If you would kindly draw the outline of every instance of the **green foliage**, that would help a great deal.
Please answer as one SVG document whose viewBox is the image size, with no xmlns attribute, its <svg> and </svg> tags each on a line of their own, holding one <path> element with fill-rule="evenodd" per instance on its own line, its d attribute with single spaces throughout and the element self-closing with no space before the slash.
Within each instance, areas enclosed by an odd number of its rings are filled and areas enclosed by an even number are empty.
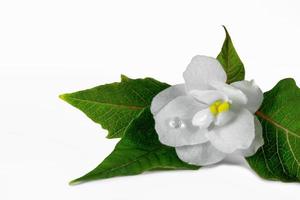
<svg viewBox="0 0 300 200">
<path fill-rule="evenodd" d="M 260 176 L 266 179 L 277 180 L 288 182 L 300 181 L 300 90 L 293 79 L 283 79 L 272 89 L 264 94 L 264 100 L 260 110 L 256 113 L 263 127 L 263 135 L 265 143 L 254 156 L 247 158 L 250 165 Z"/>
<path fill-rule="evenodd" d="M 115 138 L 122 137 L 111 154 L 99 165 L 95 169 L 83 176 L 70 182 L 71 184 L 120 176 L 134 175 L 142 173 L 146 171 L 178 169 L 198 169 L 199 167 L 185 163 L 178 158 L 175 149 L 164 145 L 159 142 L 157 134 L 154 128 L 154 120 L 149 108 L 152 100 L 159 92 L 169 87 L 167 83 L 162 83 L 152 78 L 138 79 L 131 79 L 122 75 L 121 82 L 103 85 L 90 89 L 62 95 L 59 97 L 67 102 L 82 111 L 95 122 L 101 124 L 103 128 L 108 130 L 108 138 Z M 255 155 L 251 156 L 247 160 L 252 169 L 265 179 L 293 182 L 300 182 L 300 90 L 293 79 L 283 79 L 274 88 L 264 94 L 264 100 L 262 106 L 256 113 L 263 127 L 263 135 L 265 143 L 258 151 Z M 224 26 L 226 37 L 222 49 L 217 58 L 222 65 L 227 75 L 227 83 L 244 80 L 245 74 L 244 67 L 234 47 L 228 32 Z"/>
<path fill-rule="evenodd" d="M 159 170 L 166 169 L 198 169 L 198 167 L 184 163 L 178 158 L 174 148 L 166 146 L 160 143 L 154 128 L 154 120 L 149 108 L 145 108 L 136 119 L 133 120 L 126 130 L 125 135 L 116 146 L 112 153 L 99 165 L 93 170 L 87 174 L 71 182 L 71 184 L 76 184 L 82 182 L 119 176 L 134 175 L 139 174 L 145 171 L 159 169 Z"/>
<path fill-rule="evenodd" d="M 226 37 L 223 44 L 221 51 L 217 57 L 218 60 L 222 65 L 227 75 L 227 83 L 230 83 L 242 80 L 244 80 L 245 76 L 245 71 L 244 66 L 237 53 L 234 47 L 230 36 L 225 26 L 223 26 L 226 34 Z"/>
<path fill-rule="evenodd" d="M 135 117 L 139 115 L 142 110 L 150 105 L 153 97 L 162 90 L 166 89 L 170 85 L 163 83 L 151 78 L 139 79 L 131 79 L 123 75 L 121 77 L 121 82 L 108 84 L 85 90 L 61 95 L 60 98 L 79 109 L 95 122 L 101 124 L 103 128 L 108 130 L 108 138 L 115 138 L 122 137 L 126 128 Z"/>
</svg>

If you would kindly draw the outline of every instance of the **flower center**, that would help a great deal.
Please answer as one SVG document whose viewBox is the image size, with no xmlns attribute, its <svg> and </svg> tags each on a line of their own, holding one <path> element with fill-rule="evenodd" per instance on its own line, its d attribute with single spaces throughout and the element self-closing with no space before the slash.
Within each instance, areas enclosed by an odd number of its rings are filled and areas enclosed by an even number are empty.
<svg viewBox="0 0 300 200">
<path fill-rule="evenodd" d="M 216 100 L 213 104 L 212 103 L 209 107 L 211 113 L 215 116 L 219 114 L 220 113 L 225 112 L 229 110 L 231 105 L 228 101 L 217 100 L 217 102 Z"/>
</svg>

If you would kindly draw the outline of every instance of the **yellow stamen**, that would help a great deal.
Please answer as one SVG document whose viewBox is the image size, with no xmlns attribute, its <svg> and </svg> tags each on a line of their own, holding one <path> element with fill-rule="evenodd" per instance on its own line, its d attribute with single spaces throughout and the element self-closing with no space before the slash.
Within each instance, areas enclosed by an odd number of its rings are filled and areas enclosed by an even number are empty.
<svg viewBox="0 0 300 200">
<path fill-rule="evenodd" d="M 215 116 L 219 114 L 220 113 L 228 111 L 230 108 L 230 103 L 226 101 L 216 100 L 218 101 L 216 101 L 212 104 L 211 104 L 209 108 L 211 113 Z"/>
<path fill-rule="evenodd" d="M 218 114 L 218 110 L 216 105 L 214 104 L 213 104 L 208 108 L 210 108 L 210 112 L 214 115 L 217 115 Z"/>
<path fill-rule="evenodd" d="M 218 106 L 217 107 L 224 102 L 220 101 L 222 100 L 218 100 L 214 102 L 214 105 Z"/>
<path fill-rule="evenodd" d="M 217 111 L 218 109 L 218 113 L 225 112 L 229 110 L 230 108 L 230 104 L 228 102 L 224 102 L 219 105 Z"/>
</svg>

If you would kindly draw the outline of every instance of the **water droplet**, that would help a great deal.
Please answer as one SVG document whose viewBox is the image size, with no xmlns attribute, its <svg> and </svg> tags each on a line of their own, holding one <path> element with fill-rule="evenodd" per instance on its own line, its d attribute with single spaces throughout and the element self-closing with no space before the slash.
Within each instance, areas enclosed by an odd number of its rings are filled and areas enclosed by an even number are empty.
<svg viewBox="0 0 300 200">
<path fill-rule="evenodd" d="M 179 129 L 177 128 L 182 128 L 186 125 L 179 119 L 181 118 L 176 117 L 174 118 L 169 121 L 169 126 L 172 128 Z"/>
</svg>

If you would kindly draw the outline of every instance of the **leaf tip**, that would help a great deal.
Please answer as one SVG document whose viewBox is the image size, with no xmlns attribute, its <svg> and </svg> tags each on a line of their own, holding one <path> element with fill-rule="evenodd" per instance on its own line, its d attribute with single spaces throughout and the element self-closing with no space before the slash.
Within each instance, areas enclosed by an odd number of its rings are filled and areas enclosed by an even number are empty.
<svg viewBox="0 0 300 200">
<path fill-rule="evenodd" d="M 225 32 L 226 36 L 226 37 L 230 37 L 227 29 L 225 25 L 222 25 L 223 28 Z"/>
<path fill-rule="evenodd" d="M 112 139 L 115 138 L 111 136 L 111 134 L 107 134 L 106 137 L 108 139 Z"/>
<path fill-rule="evenodd" d="M 122 83 L 124 81 L 129 81 L 130 79 L 130 78 L 123 74 L 121 74 L 121 79 Z"/>
<path fill-rule="evenodd" d="M 77 185 L 83 182 L 81 181 L 80 181 L 77 179 L 70 181 L 69 184 L 71 186 Z"/>
<path fill-rule="evenodd" d="M 64 101 L 67 101 L 67 94 L 60 94 L 59 97 L 61 99 Z"/>
</svg>

